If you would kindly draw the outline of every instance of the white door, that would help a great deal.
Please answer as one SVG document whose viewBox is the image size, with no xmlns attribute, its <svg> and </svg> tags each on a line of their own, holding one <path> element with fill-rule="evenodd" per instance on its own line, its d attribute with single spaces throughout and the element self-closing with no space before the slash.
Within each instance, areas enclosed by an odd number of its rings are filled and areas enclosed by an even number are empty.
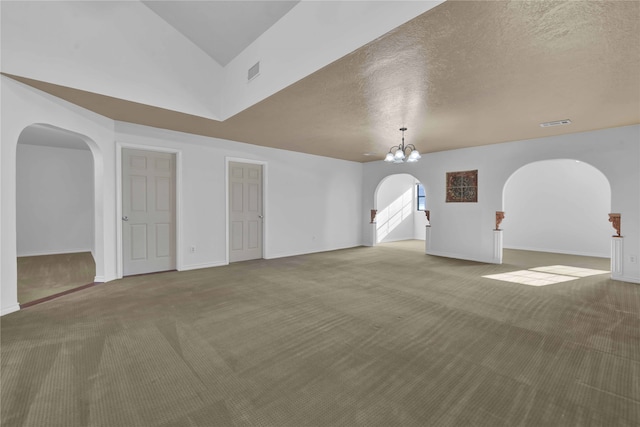
<svg viewBox="0 0 640 427">
<path fill-rule="evenodd" d="M 150 151 L 123 149 L 122 162 L 122 197 L 123 275 L 129 275 L 171 270 L 176 269 L 175 229 L 175 155 Z"/>
<path fill-rule="evenodd" d="M 262 241 L 263 217 L 262 194 L 262 180 L 263 174 L 261 165 L 229 162 L 229 245 L 229 262 L 243 261 L 253 259 L 263 258 Z"/>
</svg>

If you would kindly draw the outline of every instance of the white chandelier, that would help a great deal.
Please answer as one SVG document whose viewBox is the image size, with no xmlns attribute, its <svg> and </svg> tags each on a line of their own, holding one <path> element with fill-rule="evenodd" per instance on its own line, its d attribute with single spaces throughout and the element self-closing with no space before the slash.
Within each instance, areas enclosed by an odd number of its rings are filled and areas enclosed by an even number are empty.
<svg viewBox="0 0 640 427">
<path fill-rule="evenodd" d="M 411 162 L 411 163 L 416 162 L 421 158 L 420 154 L 413 144 L 407 144 L 405 147 L 404 136 L 404 132 L 408 129 L 405 127 L 403 127 L 398 130 L 402 131 L 402 143 L 399 145 L 391 147 L 384 160 L 386 162 L 398 163 Z"/>
</svg>

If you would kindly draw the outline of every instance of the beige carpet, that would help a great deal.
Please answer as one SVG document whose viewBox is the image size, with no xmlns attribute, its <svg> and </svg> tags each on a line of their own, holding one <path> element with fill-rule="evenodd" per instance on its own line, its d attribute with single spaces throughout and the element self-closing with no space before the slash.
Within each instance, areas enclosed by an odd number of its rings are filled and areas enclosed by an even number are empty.
<svg viewBox="0 0 640 427">
<path fill-rule="evenodd" d="M 480 276 L 545 265 L 563 264 L 572 257 L 549 254 L 504 253 L 513 264 L 489 265 L 423 255 L 421 242 L 404 242 L 369 248 L 359 248 L 280 259 L 251 261 L 210 269 L 132 277 L 83 290 L 1 318 L 1 426 L 29 426 L 465 426 L 636 426 L 640 424 L 640 285 L 611 281 L 606 273 L 541 288 L 486 279 Z M 608 269 L 607 259 L 580 259 L 583 267 Z"/>
<path fill-rule="evenodd" d="M 37 256 L 17 257 L 18 291 L 18 302 L 23 304 L 85 285 L 93 283 L 95 275 L 95 262 L 90 252 L 61 254 Z"/>
</svg>

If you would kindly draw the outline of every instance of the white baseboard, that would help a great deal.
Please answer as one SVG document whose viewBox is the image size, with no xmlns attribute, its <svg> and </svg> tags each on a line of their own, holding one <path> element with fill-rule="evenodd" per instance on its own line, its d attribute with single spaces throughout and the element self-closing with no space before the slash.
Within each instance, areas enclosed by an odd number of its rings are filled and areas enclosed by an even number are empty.
<svg viewBox="0 0 640 427">
<path fill-rule="evenodd" d="M 17 254 L 17 257 L 37 256 L 65 254 L 78 253 L 92 252 L 92 248 L 80 248 L 78 249 L 52 250 L 46 251 L 24 252 Z"/>
<path fill-rule="evenodd" d="M 425 240 L 424 235 L 422 238 L 408 237 L 404 238 L 390 239 L 381 239 L 383 240 L 378 242 L 375 244 L 384 243 L 389 243 L 402 241 L 413 240 Z"/>
<path fill-rule="evenodd" d="M 177 271 L 188 271 L 192 270 L 208 268 L 217 267 L 228 265 L 228 263 L 223 261 L 221 262 L 214 262 L 198 264 L 184 265 Z"/>
<path fill-rule="evenodd" d="M 115 280 L 120 279 L 114 275 L 115 276 L 95 276 L 94 279 L 94 283 L 106 283 Z"/>
<path fill-rule="evenodd" d="M 328 252 L 333 251 L 353 248 L 357 247 L 361 247 L 364 245 L 348 245 L 350 246 L 339 247 L 328 249 L 321 249 L 312 251 L 304 252 L 294 252 L 288 253 L 284 252 L 282 253 L 270 254 L 267 258 L 265 255 L 264 259 L 274 259 L 288 257 L 304 255 L 316 253 Z"/>
<path fill-rule="evenodd" d="M 640 284 L 640 278 L 636 278 L 627 276 L 617 276 L 612 275 L 611 278 L 613 280 L 627 282 L 631 283 Z"/>
<path fill-rule="evenodd" d="M 451 253 L 439 251 L 430 251 L 425 253 L 428 255 L 431 255 L 449 258 L 469 261 L 485 263 L 494 264 L 497 262 L 492 258 L 481 258 L 475 257 L 468 255 Z"/>
<path fill-rule="evenodd" d="M 0 309 L 0 316 L 3 316 L 20 310 L 20 308 L 19 304 L 16 303 L 16 304 Z"/>
<path fill-rule="evenodd" d="M 603 258 L 610 258 L 610 255 L 597 254 L 593 253 L 586 252 L 572 251 L 568 251 L 556 249 L 542 248 L 523 247 L 515 246 L 503 246 L 503 249 L 508 249 L 530 251 L 534 252 L 555 253 L 571 255 L 592 257 Z"/>
</svg>

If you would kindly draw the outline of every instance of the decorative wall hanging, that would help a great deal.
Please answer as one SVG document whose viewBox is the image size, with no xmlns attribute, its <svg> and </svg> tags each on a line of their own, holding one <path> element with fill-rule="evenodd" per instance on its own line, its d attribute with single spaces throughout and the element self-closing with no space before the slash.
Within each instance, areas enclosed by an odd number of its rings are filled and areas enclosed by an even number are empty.
<svg viewBox="0 0 640 427">
<path fill-rule="evenodd" d="M 478 190 L 478 183 L 477 170 L 471 170 L 473 171 L 450 172 L 446 173 L 446 202 L 477 202 Z"/>
<path fill-rule="evenodd" d="M 622 237 L 620 232 L 621 226 L 621 214 L 619 213 L 609 213 L 609 222 L 611 222 L 613 227 L 616 231 L 616 235 L 612 236 L 613 237 Z"/>
<path fill-rule="evenodd" d="M 377 214 L 377 210 L 373 209 L 370 210 L 371 219 L 370 223 L 372 224 L 375 223 L 376 216 Z"/>
<path fill-rule="evenodd" d="M 495 230 L 498 231 L 500 230 L 500 225 L 505 216 L 504 212 L 502 211 L 496 211 L 495 226 Z"/>
</svg>

